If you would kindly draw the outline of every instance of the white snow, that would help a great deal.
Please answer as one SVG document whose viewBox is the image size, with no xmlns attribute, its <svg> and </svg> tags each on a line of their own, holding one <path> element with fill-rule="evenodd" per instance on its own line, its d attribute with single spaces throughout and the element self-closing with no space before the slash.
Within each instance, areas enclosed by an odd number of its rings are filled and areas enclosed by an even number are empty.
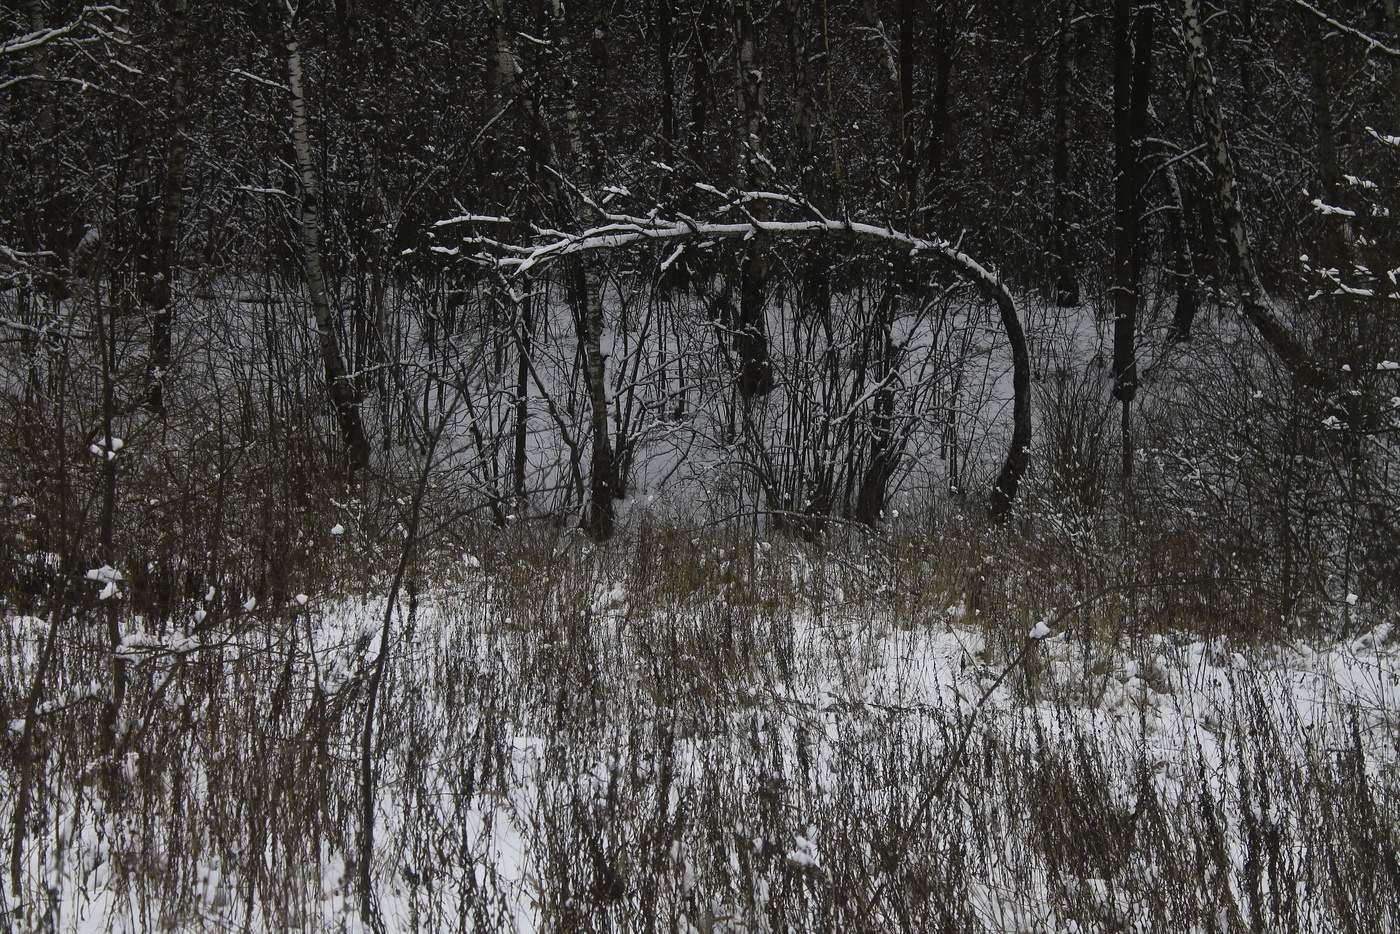
<svg viewBox="0 0 1400 934">
<path fill-rule="evenodd" d="M 1260 699 L 1283 718 L 1296 715 L 1298 737 L 1326 730 L 1352 716 L 1366 743 L 1367 768 L 1377 774 L 1399 766 L 1400 652 L 1388 623 L 1376 622 L 1355 638 L 1325 642 L 1288 641 L 1265 650 L 1247 643 L 1155 635 L 1112 649 L 1098 649 L 1091 665 L 1073 638 L 1053 638 L 1046 618 L 1028 630 L 1046 664 L 1035 695 L 996 677 L 1006 659 L 995 652 L 988 632 L 960 601 L 947 609 L 946 622 L 909 627 L 844 617 L 840 604 L 793 620 L 793 666 L 801 675 L 777 683 L 735 672 L 738 706 L 715 717 L 732 717 L 736 737 L 761 727 L 774 743 L 791 744 L 800 730 L 808 739 L 815 783 L 831 782 L 845 765 L 831 753 L 838 733 L 894 711 L 978 710 L 991 729 L 1010 730 L 1031 722 L 1054 738 L 1073 728 L 1084 735 L 1127 736 L 1148 763 L 1161 790 L 1190 788 L 1197 769 L 1231 769 L 1225 726 L 1241 702 Z M 505 754 L 491 789 L 456 807 L 446 778 L 455 760 L 423 761 L 428 789 L 444 788 L 436 819 L 457 828 L 456 845 L 523 931 L 536 930 L 545 918 L 536 895 L 551 858 L 542 826 L 561 790 L 550 783 L 549 758 L 558 748 L 544 721 L 521 722 L 504 741 Z M 133 829 L 122 814 L 102 814 L 90 802 L 61 818 L 64 844 L 31 856 L 26 877 L 46 880 L 62 903 L 65 930 L 146 930 L 123 893 L 113 861 Z M 459 593 L 425 594 L 419 606 L 413 645 L 400 645 L 398 680 L 413 677 L 437 653 L 461 654 L 477 677 L 528 678 L 536 657 L 521 652 L 511 616 L 492 580 L 481 574 L 466 605 Z M 384 600 L 357 598 L 308 610 L 312 667 L 307 670 L 326 697 L 336 698 L 378 652 Z M 388 929 L 401 930 L 424 904 L 454 905 L 467 895 L 459 880 L 444 877 L 431 892 L 405 889 L 400 872 L 415 859 L 410 840 L 414 810 L 390 781 L 380 795 L 373 872 Z M 632 601 L 625 581 L 613 581 L 594 592 L 596 640 L 610 649 L 595 677 L 620 686 L 647 668 L 622 633 L 685 623 L 685 618 L 630 617 L 622 612 Z M 324 843 L 302 930 L 360 929 L 358 898 L 344 854 Z M 255 632 L 207 642 L 132 628 L 119 651 L 134 664 L 155 664 L 174 655 L 215 651 L 231 665 L 241 657 L 260 659 L 267 649 Z M 246 925 L 240 883 L 211 853 L 200 860 L 191 895 L 199 917 L 210 927 Z M 801 872 L 822 876 L 829 871 L 818 831 L 804 820 L 790 837 L 754 840 L 753 846 Z M 1027 910 L 1045 895 L 976 888 L 968 894 L 985 918 L 1040 930 Z M 584 803 L 602 801 L 619 763 L 600 748 L 564 794 Z M 678 738 L 676 782 L 683 782 L 708 757 L 727 753 L 728 736 Z M 428 723 L 458 722 L 469 735 L 480 713 L 425 710 Z M 38 631 L 40 621 L 9 617 L 8 632 Z M 1108 897 L 1102 882 L 1086 872 L 1081 884 Z M 119 579 L 115 569 L 97 568 L 91 579 Z M 679 845 L 677 865 L 689 859 L 687 845 Z M 404 766 L 385 764 L 389 776 Z"/>
</svg>

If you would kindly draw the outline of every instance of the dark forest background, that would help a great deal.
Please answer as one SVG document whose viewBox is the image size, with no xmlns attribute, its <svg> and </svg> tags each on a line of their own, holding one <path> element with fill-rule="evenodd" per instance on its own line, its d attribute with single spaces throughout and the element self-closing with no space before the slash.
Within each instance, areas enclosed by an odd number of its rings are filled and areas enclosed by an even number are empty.
<svg viewBox="0 0 1400 934">
<path fill-rule="evenodd" d="M 0 260 L 6 587 L 50 588 L 55 567 L 124 566 L 166 604 L 219 578 L 265 596 L 316 570 L 328 527 L 347 509 L 368 529 L 392 529 L 426 501 L 438 535 L 523 520 L 577 524 L 598 540 L 611 536 L 619 503 L 664 484 L 688 455 L 719 470 L 700 482 L 707 517 L 751 516 L 810 540 L 851 523 L 877 528 L 917 513 L 925 523 L 991 521 L 1035 537 L 1038 510 L 1094 523 L 1144 522 L 1161 549 L 1219 574 L 1246 560 L 1275 611 L 1394 581 L 1396 336 L 1393 206 L 1400 123 L 1400 25 L 1393 3 L 1214 2 L 573 2 L 86 4 L 33 0 L 6 6 L 0 74 Z M 518 273 L 521 256 L 595 228 L 636 230 L 670 222 L 667 243 L 588 250 Z M 785 233 L 760 224 L 820 220 L 830 231 Z M 853 221 L 886 233 L 848 236 Z"/>
</svg>

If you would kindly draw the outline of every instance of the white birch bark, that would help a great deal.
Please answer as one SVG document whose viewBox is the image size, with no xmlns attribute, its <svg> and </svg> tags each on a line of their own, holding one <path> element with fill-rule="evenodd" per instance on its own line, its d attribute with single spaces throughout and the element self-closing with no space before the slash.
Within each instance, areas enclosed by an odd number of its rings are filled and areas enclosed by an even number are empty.
<svg viewBox="0 0 1400 934">
<path fill-rule="evenodd" d="M 1261 336 L 1298 384 L 1314 390 L 1329 391 L 1335 389 L 1335 381 L 1327 377 L 1316 364 L 1305 346 L 1275 311 L 1258 274 L 1242 209 L 1235 173 L 1201 21 L 1199 0 L 1183 0 L 1182 36 L 1185 47 L 1190 91 L 1196 98 L 1203 127 L 1208 162 L 1212 169 L 1216 207 L 1223 226 L 1242 314 Z"/>
<path fill-rule="evenodd" d="M 328 392 L 336 415 L 342 441 L 345 445 L 352 473 L 369 465 L 369 447 L 352 377 L 347 373 L 328 299 L 321 258 L 320 192 L 308 122 L 303 70 L 299 46 L 293 28 L 289 22 L 285 44 L 293 143 L 301 188 L 300 228 L 303 270 L 313 314 L 319 349 L 326 375 Z"/>
</svg>

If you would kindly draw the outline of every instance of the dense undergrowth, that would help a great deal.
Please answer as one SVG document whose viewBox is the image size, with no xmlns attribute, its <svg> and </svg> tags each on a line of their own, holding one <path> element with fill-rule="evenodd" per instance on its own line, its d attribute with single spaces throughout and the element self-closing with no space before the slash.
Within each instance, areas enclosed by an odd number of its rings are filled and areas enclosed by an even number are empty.
<svg viewBox="0 0 1400 934">
<path fill-rule="evenodd" d="M 372 469 L 351 484 L 307 368 L 228 370 L 253 320 L 235 309 L 193 356 L 207 378 L 173 384 L 165 416 L 105 404 L 99 354 L 17 355 L 0 434 L 0 855 L 4 855 L 3 916 L 17 930 L 285 929 L 334 930 L 1379 930 L 1396 924 L 1398 818 L 1395 479 L 1388 436 L 1330 430 L 1246 344 L 1204 335 L 1153 360 L 1154 394 L 1138 406 L 1134 475 L 1122 478 L 1103 369 L 1042 325 L 1032 462 L 1009 522 L 989 523 L 983 493 L 1000 439 L 992 376 L 947 458 L 912 451 L 877 523 L 865 526 L 835 506 L 780 510 L 768 486 L 802 490 L 808 465 L 834 457 L 777 433 L 748 448 L 725 432 L 722 392 L 668 428 L 689 431 L 690 468 L 617 501 L 618 536 L 602 544 L 585 535 L 577 483 L 509 497 L 484 480 L 471 393 L 381 425 Z M 562 459 L 547 426 L 529 442 Z M 129 359 L 115 385 L 141 376 Z"/>
</svg>

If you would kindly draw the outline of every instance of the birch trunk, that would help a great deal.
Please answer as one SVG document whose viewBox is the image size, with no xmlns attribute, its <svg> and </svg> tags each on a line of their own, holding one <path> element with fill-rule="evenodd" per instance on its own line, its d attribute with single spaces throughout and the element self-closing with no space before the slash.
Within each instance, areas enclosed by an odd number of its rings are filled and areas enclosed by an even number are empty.
<svg viewBox="0 0 1400 934">
<path fill-rule="evenodd" d="M 292 139 L 301 187 L 300 228 L 303 270 L 313 314 L 319 349 L 325 371 L 328 391 L 348 458 L 351 478 L 369 464 L 369 447 L 353 379 L 346 369 L 328 299 L 321 258 L 320 192 L 308 122 L 302 62 L 293 27 L 289 22 L 285 44 L 292 127 Z"/>
<path fill-rule="evenodd" d="M 609 418 L 606 388 L 606 362 L 602 349 L 604 314 L 600 271 L 595 267 L 588 267 L 580 260 L 574 264 L 577 281 L 577 296 L 580 306 L 578 317 L 590 411 L 591 433 L 590 501 L 587 523 L 590 536 L 600 541 L 610 538 L 614 529 L 614 499 L 620 493 Z M 589 178 L 595 189 L 602 183 L 605 168 L 606 96 L 609 85 L 610 56 L 604 24 L 600 22 L 595 29 L 590 44 L 591 71 L 587 104 L 588 130 L 587 161 Z"/>
<path fill-rule="evenodd" d="M 1242 315 L 1260 335 L 1298 385 L 1308 389 L 1325 393 L 1336 390 L 1335 382 L 1320 369 L 1305 346 L 1273 309 L 1254 262 L 1250 239 L 1244 219 L 1235 173 L 1201 21 L 1200 0 L 1183 0 L 1182 33 L 1186 55 L 1189 90 L 1196 101 L 1202 125 L 1207 160 L 1213 171 L 1216 209 L 1223 232 Z"/>
</svg>

